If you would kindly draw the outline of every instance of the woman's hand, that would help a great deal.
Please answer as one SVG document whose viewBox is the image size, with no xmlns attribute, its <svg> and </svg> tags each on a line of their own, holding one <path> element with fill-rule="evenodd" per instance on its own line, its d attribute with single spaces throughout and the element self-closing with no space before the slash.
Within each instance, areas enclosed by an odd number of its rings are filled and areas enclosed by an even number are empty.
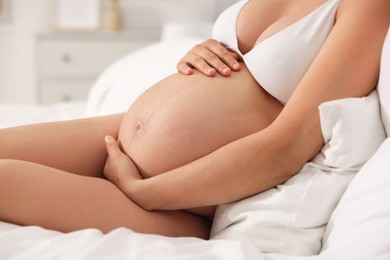
<svg viewBox="0 0 390 260">
<path fill-rule="evenodd" d="M 240 71 L 240 65 L 238 61 L 239 56 L 235 53 L 230 51 L 226 48 L 219 42 L 213 39 L 209 39 L 204 42 L 196 45 L 181 59 L 177 65 L 177 70 L 181 73 L 187 75 L 191 75 L 193 72 L 193 68 L 197 69 L 204 74 L 208 76 L 215 76 L 217 72 L 224 76 L 229 76 L 232 71 Z"/>
<path fill-rule="evenodd" d="M 137 187 L 143 179 L 133 161 L 126 154 L 122 152 L 114 138 L 110 136 L 105 136 L 106 147 L 108 154 L 107 160 L 104 169 L 104 176 L 110 181 L 118 187 L 125 195 L 131 199 L 131 195 L 137 188 Z"/>
</svg>

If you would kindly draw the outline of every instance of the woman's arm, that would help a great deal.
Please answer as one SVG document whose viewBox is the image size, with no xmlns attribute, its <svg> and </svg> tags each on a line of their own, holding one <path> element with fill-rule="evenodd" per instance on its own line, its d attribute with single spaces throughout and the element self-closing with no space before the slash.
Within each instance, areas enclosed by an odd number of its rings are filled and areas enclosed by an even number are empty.
<svg viewBox="0 0 390 260">
<path fill-rule="evenodd" d="M 274 123 L 264 130 L 231 143 L 204 157 L 187 165 L 148 179 L 130 182 L 125 186 L 124 191 L 132 200 L 146 209 L 181 209 L 220 204 L 238 200 L 268 189 L 285 181 L 296 173 L 309 160 L 318 153 L 323 144 L 318 108 L 322 102 L 349 97 L 358 97 L 367 95 L 376 85 L 379 73 L 380 56 L 383 43 L 390 21 L 390 1 L 386 0 L 357 1 L 351 0 L 342 0 L 339 8 L 337 21 L 325 44 L 283 110 Z"/>
</svg>

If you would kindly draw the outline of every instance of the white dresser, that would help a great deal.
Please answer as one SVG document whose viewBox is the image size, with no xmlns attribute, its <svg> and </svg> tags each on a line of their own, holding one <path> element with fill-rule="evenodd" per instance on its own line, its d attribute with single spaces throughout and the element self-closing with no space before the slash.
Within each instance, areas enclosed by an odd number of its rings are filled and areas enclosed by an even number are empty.
<svg viewBox="0 0 390 260">
<path fill-rule="evenodd" d="M 127 31 L 113 34 L 109 33 L 87 33 L 83 34 L 55 33 L 41 34 L 36 36 L 36 85 L 38 102 L 43 103 L 51 103 L 56 102 L 86 99 L 90 88 L 102 71 L 119 58 L 137 49 L 152 43 L 159 39 L 159 33 L 155 31 Z"/>
</svg>

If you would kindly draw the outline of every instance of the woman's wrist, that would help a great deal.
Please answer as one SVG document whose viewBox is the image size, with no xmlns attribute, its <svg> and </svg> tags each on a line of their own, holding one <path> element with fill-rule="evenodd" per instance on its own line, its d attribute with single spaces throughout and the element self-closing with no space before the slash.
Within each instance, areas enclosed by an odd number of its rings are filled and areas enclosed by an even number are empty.
<svg viewBox="0 0 390 260">
<path fill-rule="evenodd" d="M 120 188 L 128 198 L 142 208 L 149 211 L 155 209 L 151 207 L 151 192 L 150 188 L 146 187 L 148 186 L 148 179 L 141 179 L 137 180 L 131 179 L 126 179 L 128 180 L 123 180 L 121 184 L 121 188 Z"/>
</svg>

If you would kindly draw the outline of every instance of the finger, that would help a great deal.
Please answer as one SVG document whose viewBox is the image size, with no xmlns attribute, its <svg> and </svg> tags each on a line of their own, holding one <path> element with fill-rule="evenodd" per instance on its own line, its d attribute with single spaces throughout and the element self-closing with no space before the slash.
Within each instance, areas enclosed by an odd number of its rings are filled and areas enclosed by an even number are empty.
<svg viewBox="0 0 390 260">
<path fill-rule="evenodd" d="M 239 62 L 233 62 L 235 61 L 231 62 L 231 69 L 234 71 L 239 71 L 241 67 Z M 240 60 L 239 59 L 239 55 L 236 53 L 232 51 L 230 51 L 231 54 L 236 61 Z"/>
<path fill-rule="evenodd" d="M 212 68 L 213 68 L 220 74 L 224 76 L 228 76 L 231 74 L 231 70 L 229 66 L 223 61 L 222 61 L 220 57 L 219 57 L 214 53 L 210 51 L 205 51 L 200 54 L 202 59 Z"/>
<path fill-rule="evenodd" d="M 177 63 L 177 68 L 178 72 L 179 72 L 185 75 L 189 75 L 193 74 L 193 71 L 189 64 L 183 60 L 180 60 L 178 64 Z"/>
<path fill-rule="evenodd" d="M 234 59 L 238 60 L 239 59 L 239 55 L 235 52 L 231 50 L 229 50 L 229 51 L 233 57 Z"/>
<path fill-rule="evenodd" d="M 221 62 L 215 65 L 219 67 L 215 67 L 219 72 L 223 74 L 227 72 L 226 67 L 227 66 L 230 70 L 237 71 L 240 69 L 240 65 L 238 61 L 239 57 L 238 54 L 226 48 L 221 44 L 218 42 L 213 42 L 213 43 L 209 45 L 209 50 L 216 55 Z M 214 62 L 211 59 L 210 62 Z"/>
<path fill-rule="evenodd" d="M 228 65 L 224 63 L 222 59 L 218 56 L 222 54 L 215 53 L 214 50 L 218 50 L 218 48 L 221 53 L 223 48 L 227 53 L 227 51 L 220 43 L 216 41 L 211 39 L 201 44 L 196 45 L 192 49 L 184 58 L 186 58 L 188 63 L 189 63 L 196 68 L 206 75 L 209 74 L 214 75 L 214 71 L 210 70 L 212 69 L 221 74 L 226 76 L 230 75 L 231 70 Z"/>
<path fill-rule="evenodd" d="M 217 73 L 216 72 L 215 68 L 211 67 L 205 60 L 205 59 L 194 52 L 190 52 L 182 59 L 181 63 L 185 63 L 188 67 L 190 63 L 192 67 L 198 70 L 204 74 L 208 76 L 213 76 Z"/>
<path fill-rule="evenodd" d="M 235 53 L 230 51 L 226 48 L 220 43 L 216 41 L 211 39 L 200 45 L 193 47 L 193 53 L 195 53 L 199 56 L 212 67 L 216 69 L 221 75 L 228 76 L 230 75 L 232 70 L 234 71 L 238 71 L 240 66 L 238 60 L 238 55 Z"/>
<path fill-rule="evenodd" d="M 122 152 L 119 147 L 118 144 L 115 139 L 111 136 L 105 136 L 106 147 L 107 153 L 108 151 L 109 156 L 118 156 L 122 155 Z"/>
</svg>

